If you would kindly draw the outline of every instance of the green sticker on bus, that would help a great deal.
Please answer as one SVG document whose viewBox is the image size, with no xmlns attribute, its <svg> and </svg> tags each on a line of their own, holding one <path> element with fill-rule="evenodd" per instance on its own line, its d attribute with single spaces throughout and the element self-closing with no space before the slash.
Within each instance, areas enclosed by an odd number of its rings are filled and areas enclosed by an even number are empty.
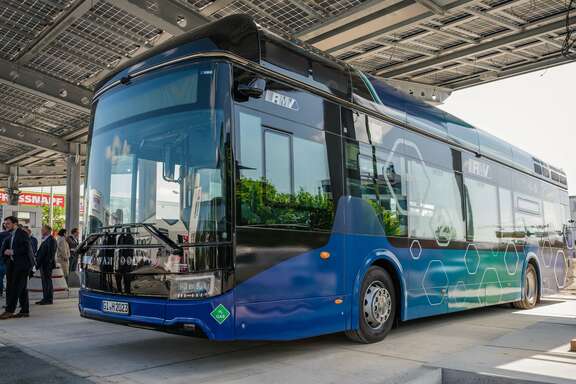
<svg viewBox="0 0 576 384">
<path fill-rule="evenodd" d="M 224 305 L 220 304 L 209 314 L 220 324 L 221 324 L 230 316 L 230 312 L 228 311 Z"/>
</svg>

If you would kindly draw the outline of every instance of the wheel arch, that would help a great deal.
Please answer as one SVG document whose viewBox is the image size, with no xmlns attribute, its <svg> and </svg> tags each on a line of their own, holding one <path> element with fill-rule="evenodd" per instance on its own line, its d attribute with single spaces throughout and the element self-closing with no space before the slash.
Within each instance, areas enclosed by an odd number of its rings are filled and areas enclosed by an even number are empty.
<svg viewBox="0 0 576 384">
<path fill-rule="evenodd" d="M 396 291 L 396 299 L 399 311 L 396 312 L 397 320 L 406 320 L 407 299 L 405 275 L 401 264 L 396 256 L 391 252 L 387 250 L 379 250 L 373 252 L 366 260 L 356 275 L 354 283 L 351 317 L 351 328 L 355 329 L 359 327 L 357 314 L 359 309 L 359 301 L 360 291 L 364 277 L 369 268 L 373 266 L 377 266 L 387 271 L 391 277 L 394 283 Z"/>
<path fill-rule="evenodd" d="M 538 298 L 537 302 L 540 302 L 542 295 L 542 284 L 543 284 L 540 264 L 537 255 L 533 252 L 528 252 L 525 263 L 522 273 L 522 279 L 521 283 L 522 291 L 524 288 L 525 279 L 526 275 L 526 271 L 528 264 L 532 264 L 535 268 L 538 280 Z"/>
</svg>

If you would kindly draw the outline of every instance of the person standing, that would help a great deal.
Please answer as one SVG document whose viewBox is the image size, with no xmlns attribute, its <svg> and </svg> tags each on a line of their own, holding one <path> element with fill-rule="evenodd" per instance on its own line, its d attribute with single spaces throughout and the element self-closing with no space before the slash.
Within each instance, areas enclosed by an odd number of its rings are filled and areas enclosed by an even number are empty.
<svg viewBox="0 0 576 384">
<path fill-rule="evenodd" d="M 77 268 L 78 258 L 77 260 L 76 249 L 79 244 L 79 228 L 74 228 L 70 231 L 70 235 L 66 238 L 70 251 L 69 268 L 69 272 L 72 273 L 76 272 Z"/>
<path fill-rule="evenodd" d="M 33 253 L 35 256 L 38 250 L 38 240 L 34 236 L 30 227 L 26 226 L 23 228 L 28 234 L 29 235 Z"/>
<path fill-rule="evenodd" d="M 29 317 L 29 306 L 27 285 L 29 276 L 34 264 L 32 251 L 28 234 L 22 229 L 18 227 L 18 219 L 13 216 L 9 216 L 4 219 L 5 228 L 10 231 L 10 235 L 3 243 L 0 251 L 7 266 L 7 299 L 5 312 L 0 315 L 0 320 L 4 320 L 16 317 Z M 21 309 L 17 315 L 14 312 L 19 301 Z"/>
<path fill-rule="evenodd" d="M 42 239 L 40 246 L 36 255 L 36 264 L 41 276 L 43 295 L 43 299 L 35 303 L 39 305 L 49 305 L 53 303 L 53 291 L 52 272 L 55 267 L 55 261 L 57 249 L 58 247 L 57 242 L 51 234 L 52 228 L 47 225 L 43 225 L 41 229 Z"/>
<path fill-rule="evenodd" d="M 66 229 L 63 228 L 58 231 L 57 248 L 57 254 L 56 261 L 61 267 L 66 281 L 68 281 L 69 269 L 70 249 L 66 240 Z"/>
<path fill-rule="evenodd" d="M 4 278 L 6 274 L 6 265 L 4 261 L 4 257 L 0 254 L 0 297 L 2 297 L 4 293 Z M 2 245 L 3 244 L 4 240 L 10 236 L 10 232 L 5 229 L 4 224 L 2 224 L 2 230 L 0 233 L 0 249 Z"/>
</svg>

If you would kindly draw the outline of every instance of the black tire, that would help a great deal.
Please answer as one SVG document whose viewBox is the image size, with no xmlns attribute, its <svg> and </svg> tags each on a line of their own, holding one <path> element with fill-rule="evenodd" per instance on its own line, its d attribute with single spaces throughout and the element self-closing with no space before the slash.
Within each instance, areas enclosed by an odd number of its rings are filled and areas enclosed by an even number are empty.
<svg viewBox="0 0 576 384">
<path fill-rule="evenodd" d="M 538 275 L 534 266 L 532 263 L 528 263 L 526 269 L 524 273 L 524 278 L 522 290 L 522 295 L 521 300 L 512 303 L 513 307 L 519 309 L 530 309 L 535 307 L 539 300 L 539 280 Z"/>
<path fill-rule="evenodd" d="M 384 339 L 391 329 L 395 321 L 397 309 L 397 293 L 392 279 L 387 271 L 379 267 L 374 266 L 369 268 L 364 277 L 360 292 L 358 317 L 359 315 L 359 329 L 351 330 L 346 332 L 347 337 L 356 342 L 368 344 L 378 342 Z"/>
</svg>

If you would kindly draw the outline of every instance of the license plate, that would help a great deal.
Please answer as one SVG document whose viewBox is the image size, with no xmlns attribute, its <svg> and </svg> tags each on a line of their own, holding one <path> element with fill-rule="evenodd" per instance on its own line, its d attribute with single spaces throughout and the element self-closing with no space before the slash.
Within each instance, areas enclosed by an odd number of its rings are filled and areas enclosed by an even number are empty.
<svg viewBox="0 0 576 384">
<path fill-rule="evenodd" d="M 102 304 L 102 308 L 103 312 L 113 313 L 120 314 L 124 314 L 128 315 L 129 313 L 129 303 L 125 302 L 111 301 L 103 301 Z"/>
</svg>

